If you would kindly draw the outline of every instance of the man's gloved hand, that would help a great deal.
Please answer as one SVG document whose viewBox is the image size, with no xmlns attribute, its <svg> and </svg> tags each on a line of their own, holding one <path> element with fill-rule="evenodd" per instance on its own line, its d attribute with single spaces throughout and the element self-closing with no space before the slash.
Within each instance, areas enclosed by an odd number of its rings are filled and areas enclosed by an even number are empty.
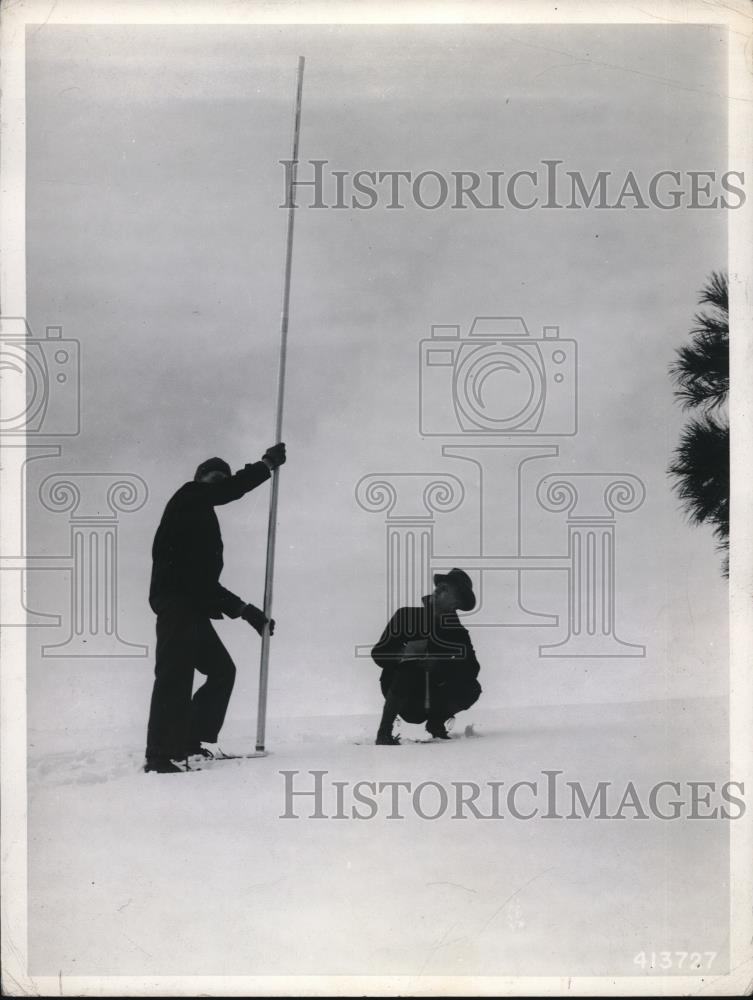
<svg viewBox="0 0 753 1000">
<path fill-rule="evenodd" d="M 286 451 L 285 444 L 281 442 L 267 449 L 262 458 L 262 459 L 272 471 L 286 462 Z"/>
<path fill-rule="evenodd" d="M 251 604 L 246 604 L 241 612 L 240 617 L 251 625 L 257 632 L 260 636 L 263 634 L 264 628 L 268 620 L 262 611 Z M 273 619 L 269 619 L 269 632 L 271 636 L 274 632 L 275 623 Z"/>
</svg>

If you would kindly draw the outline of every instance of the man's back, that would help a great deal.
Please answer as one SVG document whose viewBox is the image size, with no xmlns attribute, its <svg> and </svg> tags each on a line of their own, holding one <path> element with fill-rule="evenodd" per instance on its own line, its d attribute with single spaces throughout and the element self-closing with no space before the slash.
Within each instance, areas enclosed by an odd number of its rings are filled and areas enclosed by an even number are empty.
<svg viewBox="0 0 753 1000">
<path fill-rule="evenodd" d="M 404 644 L 417 640 L 426 640 L 426 655 L 432 659 L 447 660 L 455 667 L 468 671 L 471 677 L 477 677 L 480 669 L 468 632 L 453 611 L 437 617 L 433 615 L 429 599 L 424 598 L 422 607 L 404 607 L 397 610 L 372 650 L 372 659 L 390 676 L 404 656 Z M 389 684 L 389 676 L 384 678 L 385 683 Z"/>
<path fill-rule="evenodd" d="M 218 585 L 223 566 L 223 546 L 219 523 L 214 508 L 239 498 L 270 477 L 270 470 L 262 461 L 246 466 L 233 475 L 218 482 L 189 481 L 182 485 L 167 503 L 155 535 L 152 548 L 152 570 L 149 599 L 153 611 L 158 614 L 169 604 L 176 601 L 211 617 L 222 617 L 227 593 Z"/>
<path fill-rule="evenodd" d="M 219 523 L 212 504 L 207 502 L 206 490 L 207 484 L 187 482 L 168 501 L 155 535 L 152 548 L 152 573 L 149 599 L 153 610 L 158 613 L 165 600 L 177 597 L 189 600 L 192 604 L 211 593 L 212 586 L 218 582 L 223 566 L 223 547 Z"/>
</svg>

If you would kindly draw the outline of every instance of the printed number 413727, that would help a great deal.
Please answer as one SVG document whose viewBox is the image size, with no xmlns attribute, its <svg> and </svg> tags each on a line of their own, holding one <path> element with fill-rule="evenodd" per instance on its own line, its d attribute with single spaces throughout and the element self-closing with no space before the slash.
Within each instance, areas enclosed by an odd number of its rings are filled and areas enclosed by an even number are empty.
<svg viewBox="0 0 753 1000">
<path fill-rule="evenodd" d="M 710 968 L 718 953 L 714 951 L 697 952 L 677 951 L 671 951 L 649 952 L 641 951 L 633 958 L 633 963 L 643 969 L 655 969 L 664 970 L 675 969 L 679 970 L 685 968 L 689 973 Z"/>
</svg>

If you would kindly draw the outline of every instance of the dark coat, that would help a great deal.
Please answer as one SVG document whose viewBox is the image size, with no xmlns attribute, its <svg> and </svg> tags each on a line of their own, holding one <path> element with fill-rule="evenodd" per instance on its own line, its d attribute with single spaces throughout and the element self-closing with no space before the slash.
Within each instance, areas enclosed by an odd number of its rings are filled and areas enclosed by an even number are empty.
<svg viewBox="0 0 753 1000">
<path fill-rule="evenodd" d="M 267 465 L 260 461 L 246 466 L 230 477 L 214 483 L 190 481 L 180 487 L 167 504 L 155 536 L 152 549 L 153 562 L 149 598 L 151 608 L 157 615 L 174 603 L 199 615 L 213 618 L 238 617 L 245 602 L 219 584 L 219 579 L 223 566 L 223 546 L 219 524 L 214 508 L 238 499 L 268 479 L 271 474 Z"/>
<path fill-rule="evenodd" d="M 458 710 L 477 699 L 481 692 L 477 679 L 480 669 L 468 632 L 454 612 L 443 615 L 441 620 L 434 617 L 430 597 L 423 597 L 421 607 L 402 607 L 395 613 L 372 651 L 372 658 L 381 669 L 380 686 L 385 697 L 396 678 L 404 676 L 406 694 L 410 692 L 409 701 L 419 699 L 422 689 L 423 667 L 420 660 L 408 660 L 400 662 L 404 654 L 404 646 L 409 640 L 427 639 L 427 658 L 435 662 L 429 677 L 435 700 L 440 688 Z M 400 713 L 409 721 L 404 710 Z"/>
</svg>

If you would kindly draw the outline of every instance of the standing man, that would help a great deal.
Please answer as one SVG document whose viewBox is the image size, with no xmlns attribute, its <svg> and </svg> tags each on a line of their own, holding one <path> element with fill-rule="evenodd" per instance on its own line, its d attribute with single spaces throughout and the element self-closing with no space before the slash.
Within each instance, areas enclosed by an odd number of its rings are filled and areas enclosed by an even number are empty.
<svg viewBox="0 0 753 1000">
<path fill-rule="evenodd" d="M 269 448 L 259 462 L 248 464 L 233 475 L 228 464 L 220 458 L 211 458 L 199 464 L 192 482 L 185 483 L 169 500 L 154 538 L 152 552 L 153 562 L 149 602 L 157 617 L 157 635 L 155 677 L 148 724 L 145 771 L 178 772 L 184 770 L 175 763 L 195 753 L 211 754 L 202 750 L 201 742 L 216 743 L 222 726 L 235 679 L 235 666 L 209 619 L 244 618 L 261 636 L 267 621 L 262 611 L 225 589 L 218 581 L 223 567 L 223 545 L 215 507 L 236 500 L 263 483 L 286 459 L 284 443 Z M 198 669 L 207 679 L 192 697 L 194 669 Z M 274 630 L 274 620 L 269 621 L 270 635 Z"/>
<path fill-rule="evenodd" d="M 449 739 L 445 723 L 458 712 L 473 706 L 482 692 L 477 678 L 480 668 L 468 633 L 457 616 L 457 611 L 471 611 L 476 603 L 471 580 L 464 571 L 454 568 L 447 574 L 434 575 L 435 592 L 422 598 L 422 607 L 402 607 L 394 614 L 372 652 L 372 658 L 382 669 L 380 684 L 386 702 L 375 741 L 377 745 L 399 745 L 399 738 L 393 735 L 392 728 L 398 714 L 409 723 L 426 722 L 426 729 L 433 738 Z"/>
</svg>

